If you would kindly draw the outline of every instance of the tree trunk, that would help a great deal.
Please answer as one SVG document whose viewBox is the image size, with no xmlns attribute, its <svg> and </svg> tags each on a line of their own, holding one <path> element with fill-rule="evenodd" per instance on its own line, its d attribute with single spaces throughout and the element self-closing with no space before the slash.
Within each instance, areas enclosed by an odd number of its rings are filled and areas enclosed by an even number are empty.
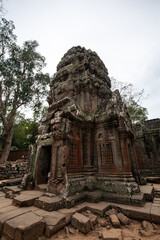
<svg viewBox="0 0 160 240">
<path fill-rule="evenodd" d="M 0 139 L 0 150 L 2 150 L 2 141 Z"/>
<path fill-rule="evenodd" d="M 13 132 L 14 128 L 13 125 L 10 129 L 10 130 L 7 134 L 5 145 L 2 155 L 0 159 L 1 164 L 2 163 L 5 163 L 7 160 L 10 152 L 11 146 L 13 136 Z"/>
</svg>

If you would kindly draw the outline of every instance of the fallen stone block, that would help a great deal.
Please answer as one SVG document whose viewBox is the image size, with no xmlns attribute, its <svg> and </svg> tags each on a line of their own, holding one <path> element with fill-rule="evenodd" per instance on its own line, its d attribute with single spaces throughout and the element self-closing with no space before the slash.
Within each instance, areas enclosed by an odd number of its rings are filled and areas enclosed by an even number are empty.
<svg viewBox="0 0 160 240">
<path fill-rule="evenodd" d="M 47 211 L 54 211 L 64 207 L 64 203 L 63 198 L 59 197 L 51 197 L 43 196 L 39 198 L 34 201 L 34 205 L 39 208 L 43 209 Z"/>
<path fill-rule="evenodd" d="M 152 225 L 154 229 L 154 230 L 158 230 L 159 228 L 157 224 L 152 223 Z"/>
<path fill-rule="evenodd" d="M 117 216 L 119 220 L 122 225 L 128 225 L 130 221 L 123 213 L 118 213 Z"/>
<path fill-rule="evenodd" d="M 48 236 L 48 238 L 62 228 L 66 225 L 65 216 L 62 214 L 54 212 L 56 213 L 55 216 L 51 215 L 44 216 L 44 222 L 46 223 L 45 230 L 45 234 L 47 238 Z"/>
<path fill-rule="evenodd" d="M 83 212 L 83 216 L 84 215 L 89 218 L 91 223 L 92 227 L 97 223 L 97 215 L 96 215 L 90 212 L 92 211 L 88 210 L 85 210 L 87 211 Z"/>
<path fill-rule="evenodd" d="M 87 209 L 91 210 L 92 212 L 93 213 L 94 213 L 103 217 L 106 210 L 110 208 L 110 203 L 104 202 L 100 202 L 98 203 L 87 203 L 86 205 Z"/>
<path fill-rule="evenodd" d="M 92 226 L 96 224 L 97 224 L 97 216 L 94 214 L 91 213 L 86 215 L 90 220 Z"/>
<path fill-rule="evenodd" d="M 154 229 L 153 225 L 149 222 L 147 221 L 143 221 L 142 224 L 142 228 L 146 231 L 153 231 Z"/>
<path fill-rule="evenodd" d="M 51 235 L 55 233 L 62 228 L 67 224 L 69 223 L 66 221 L 66 217 L 65 214 L 63 214 L 59 212 L 55 211 L 49 212 L 45 210 L 41 209 L 37 209 L 34 213 L 39 216 L 43 217 L 44 220 L 46 225 L 45 226 L 45 233 L 46 237 L 50 237 Z"/>
<path fill-rule="evenodd" d="M 147 231 L 140 229 L 142 230 L 139 230 L 140 235 L 143 237 L 150 237 L 154 235 L 154 233 L 152 232 Z"/>
<path fill-rule="evenodd" d="M 99 218 L 98 217 L 98 222 L 101 227 L 106 227 L 108 223 L 106 220 L 107 219 Z"/>
<path fill-rule="evenodd" d="M 71 225 L 76 228 L 83 233 L 88 233 L 90 230 L 92 226 L 89 218 L 85 216 L 84 215 L 79 213 L 75 213 L 72 217 L 71 221 Z"/>
<path fill-rule="evenodd" d="M 109 218 L 112 224 L 115 228 L 119 228 L 120 226 L 120 222 L 116 215 L 114 214 L 110 215 L 109 214 Z"/>
<path fill-rule="evenodd" d="M 36 240 L 43 235 L 45 224 L 42 217 L 37 216 L 37 215 L 32 212 L 29 212 L 24 214 L 7 221 L 4 226 L 3 236 L 7 238 L 8 239 L 15 240 L 27 240 L 29 239 Z"/>
<path fill-rule="evenodd" d="M 56 212 L 58 212 L 66 216 L 66 222 L 67 224 L 71 222 L 72 215 L 75 213 L 76 213 L 76 209 L 74 208 L 69 209 L 63 208 L 65 209 L 60 209 Z"/>
<path fill-rule="evenodd" d="M 75 228 L 71 227 L 69 227 L 69 233 L 73 234 L 73 236 L 76 232 Z"/>
<path fill-rule="evenodd" d="M 106 214 L 104 215 L 108 216 L 113 214 L 117 215 L 118 213 L 118 211 L 114 208 L 110 209 L 104 213 Z"/>
<path fill-rule="evenodd" d="M 122 240 L 122 233 L 121 229 L 113 229 L 109 230 L 108 231 L 106 230 L 102 231 L 102 239 L 105 240 Z"/>
</svg>

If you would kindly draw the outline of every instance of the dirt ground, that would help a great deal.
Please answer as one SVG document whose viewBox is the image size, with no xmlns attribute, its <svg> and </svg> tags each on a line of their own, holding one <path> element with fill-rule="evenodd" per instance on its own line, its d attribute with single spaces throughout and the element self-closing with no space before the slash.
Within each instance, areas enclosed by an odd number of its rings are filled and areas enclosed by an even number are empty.
<svg viewBox="0 0 160 240">
<path fill-rule="evenodd" d="M 66 228 L 62 230 L 61 230 L 50 238 L 50 240 L 56 240 L 54 239 L 60 240 L 64 239 L 75 240 L 99 240 L 103 238 L 99 237 L 101 232 L 107 228 L 105 227 L 100 227 L 99 224 L 97 224 L 93 227 L 95 228 L 88 233 L 89 234 L 84 234 L 80 232 L 79 232 L 70 225 L 67 226 L 67 229 L 71 229 L 71 232 L 67 233 Z M 131 222 L 129 225 L 125 226 L 121 226 L 122 232 L 122 239 L 125 240 L 160 240 L 160 225 L 156 224 L 157 229 L 154 234 L 150 232 L 148 232 L 148 235 L 150 236 L 142 236 L 139 231 L 142 230 L 141 222 L 139 221 L 131 221 Z M 112 229 L 113 227 L 109 228 Z"/>
</svg>

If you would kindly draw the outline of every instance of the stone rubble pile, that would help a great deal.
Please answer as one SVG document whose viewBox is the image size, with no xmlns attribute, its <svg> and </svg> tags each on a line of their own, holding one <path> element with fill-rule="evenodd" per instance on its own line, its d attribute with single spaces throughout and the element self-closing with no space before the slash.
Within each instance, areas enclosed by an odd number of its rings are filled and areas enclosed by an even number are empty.
<svg viewBox="0 0 160 240">
<path fill-rule="evenodd" d="M 136 240 L 137 238 L 132 234 L 134 222 L 126 216 L 121 212 L 114 208 L 112 208 L 107 211 L 106 211 L 104 216 L 102 217 L 98 216 L 94 214 L 89 210 L 84 211 L 80 213 L 76 213 L 72 215 L 71 222 L 71 224 L 65 227 L 65 235 L 64 239 L 67 237 L 69 240 L 70 235 L 76 235 L 76 233 L 80 232 L 84 234 L 88 234 L 91 230 L 93 235 L 97 236 L 97 234 L 99 238 L 103 240 Z M 159 229 L 157 224 L 151 223 L 147 221 L 142 221 L 141 227 L 139 230 L 139 237 L 150 237 L 160 233 Z M 128 232 L 124 232 L 127 228 Z M 130 236 L 127 235 L 130 234 Z"/>
<path fill-rule="evenodd" d="M 14 162 L 7 162 L 7 164 L 0 165 L 0 178 L 1 180 L 13 178 L 18 178 L 23 177 L 24 173 L 25 174 L 27 166 L 27 161 L 23 159 L 22 161 L 18 160 Z"/>
</svg>

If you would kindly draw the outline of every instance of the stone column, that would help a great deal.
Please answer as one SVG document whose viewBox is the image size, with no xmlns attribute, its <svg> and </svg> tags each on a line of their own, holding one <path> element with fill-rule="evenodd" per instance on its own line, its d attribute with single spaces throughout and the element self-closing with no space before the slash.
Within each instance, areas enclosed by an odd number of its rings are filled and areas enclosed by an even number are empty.
<svg viewBox="0 0 160 240">
<path fill-rule="evenodd" d="M 122 158 L 121 149 L 119 139 L 119 135 L 116 127 L 114 126 L 113 126 L 111 131 L 111 135 L 110 133 L 108 138 L 109 142 L 111 142 L 112 150 L 113 158 L 113 162 L 116 168 L 119 169 L 123 167 L 123 163 Z"/>
<path fill-rule="evenodd" d="M 122 156 L 124 167 L 124 171 L 130 173 L 131 171 L 130 162 L 128 148 L 128 144 L 127 137 L 125 132 L 120 132 L 120 142 L 122 154 Z"/>
</svg>

